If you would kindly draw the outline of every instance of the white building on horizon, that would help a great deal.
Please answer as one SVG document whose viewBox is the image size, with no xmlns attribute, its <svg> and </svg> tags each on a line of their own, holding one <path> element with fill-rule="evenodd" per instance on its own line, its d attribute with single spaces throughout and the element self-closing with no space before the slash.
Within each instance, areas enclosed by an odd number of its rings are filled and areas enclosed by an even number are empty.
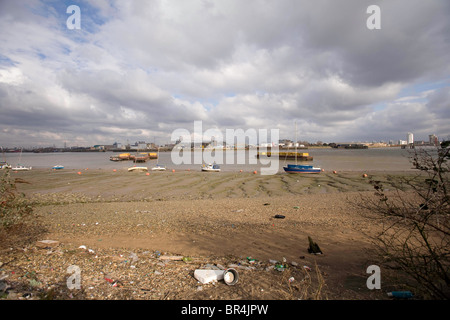
<svg viewBox="0 0 450 320">
<path fill-rule="evenodd" d="M 408 145 L 414 144 L 414 142 L 413 133 L 409 132 L 407 134 L 407 144 L 410 144 Z"/>
</svg>

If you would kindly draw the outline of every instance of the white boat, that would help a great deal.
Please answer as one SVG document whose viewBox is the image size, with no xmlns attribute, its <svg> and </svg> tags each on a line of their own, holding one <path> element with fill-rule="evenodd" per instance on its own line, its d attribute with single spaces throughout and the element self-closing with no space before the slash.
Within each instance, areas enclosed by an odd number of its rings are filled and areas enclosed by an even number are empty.
<svg viewBox="0 0 450 320">
<path fill-rule="evenodd" d="M 18 166 L 12 168 L 11 170 L 16 171 L 28 171 L 32 169 L 32 167 L 26 167 L 22 165 L 18 164 L 20 165 L 16 165 Z"/>
<path fill-rule="evenodd" d="M 128 168 L 129 173 L 130 172 L 135 171 L 148 171 L 148 168 L 146 167 L 141 167 L 136 166 Z"/>
<path fill-rule="evenodd" d="M 22 152 L 22 148 L 20 153 L 19 160 L 19 164 L 15 167 L 12 168 L 13 171 L 28 171 L 32 169 L 32 167 L 27 167 L 25 166 L 20 164 L 21 160 Z"/>
<path fill-rule="evenodd" d="M 166 167 L 164 165 L 156 164 L 156 166 L 152 167 L 151 170 L 154 171 L 166 171 Z"/>
<path fill-rule="evenodd" d="M 295 147 L 295 164 L 287 164 L 289 165 L 283 167 L 284 171 L 287 173 L 293 174 L 298 173 L 308 173 L 308 174 L 312 173 L 316 174 L 321 172 L 321 168 L 318 168 L 311 165 L 299 165 L 297 162 L 297 124 L 296 122 L 295 128 L 296 132 Z"/>
<path fill-rule="evenodd" d="M 1 147 L 2 151 L 3 159 L 4 160 L 0 161 L 0 169 L 11 169 L 12 166 L 7 163 L 4 150 L 3 151 L 3 147 Z"/>
<path fill-rule="evenodd" d="M 220 170 L 221 170 L 219 165 L 215 164 L 210 164 L 206 165 L 203 165 L 202 170 L 202 171 L 207 172 L 220 172 Z"/>
<path fill-rule="evenodd" d="M 1 163 L 0 165 L 0 169 L 10 169 L 13 167 L 7 163 Z"/>
<path fill-rule="evenodd" d="M 64 166 L 60 165 L 56 165 L 51 168 L 55 170 L 64 169 Z"/>
<path fill-rule="evenodd" d="M 163 165 L 161 165 L 157 162 L 159 162 L 159 148 L 158 146 L 157 160 L 158 158 L 156 165 L 150 170 L 155 171 L 166 171 L 166 167 Z"/>
</svg>

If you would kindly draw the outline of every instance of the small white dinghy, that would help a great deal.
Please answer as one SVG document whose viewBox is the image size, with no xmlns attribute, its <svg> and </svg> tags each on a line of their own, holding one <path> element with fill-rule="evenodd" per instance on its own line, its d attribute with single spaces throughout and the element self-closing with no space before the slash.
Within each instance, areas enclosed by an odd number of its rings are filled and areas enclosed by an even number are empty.
<svg viewBox="0 0 450 320">
<path fill-rule="evenodd" d="M 209 164 L 207 165 L 203 165 L 202 170 L 202 171 L 207 172 L 220 172 L 221 170 L 219 165 L 216 164 L 212 165 L 214 164 Z"/>
<path fill-rule="evenodd" d="M 137 171 L 148 171 L 148 168 L 147 167 L 136 166 L 128 168 L 129 173 L 130 172 Z"/>
</svg>

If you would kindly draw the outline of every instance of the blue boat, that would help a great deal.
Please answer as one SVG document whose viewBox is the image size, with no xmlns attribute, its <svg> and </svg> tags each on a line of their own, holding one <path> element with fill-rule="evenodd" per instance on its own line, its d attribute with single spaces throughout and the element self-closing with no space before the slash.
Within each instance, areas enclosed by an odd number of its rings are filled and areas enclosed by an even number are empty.
<svg viewBox="0 0 450 320">
<path fill-rule="evenodd" d="M 52 169 L 57 170 L 64 169 L 64 166 L 60 165 L 55 165 L 57 166 L 53 166 Z"/>
<path fill-rule="evenodd" d="M 288 165 L 283 167 L 286 173 L 320 173 L 322 169 L 314 167 L 311 165 L 304 165 L 288 164 Z"/>
<path fill-rule="evenodd" d="M 295 133 L 296 131 L 295 144 L 295 164 L 287 164 L 289 165 L 283 167 L 286 173 L 320 173 L 322 169 L 314 167 L 311 165 L 301 165 L 297 164 L 297 122 L 296 124 L 296 128 Z"/>
</svg>

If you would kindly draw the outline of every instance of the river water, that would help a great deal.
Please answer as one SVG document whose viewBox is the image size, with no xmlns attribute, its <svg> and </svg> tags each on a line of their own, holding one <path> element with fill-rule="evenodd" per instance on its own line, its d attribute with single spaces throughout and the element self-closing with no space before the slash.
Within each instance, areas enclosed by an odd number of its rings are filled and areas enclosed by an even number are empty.
<svg viewBox="0 0 450 320">
<path fill-rule="evenodd" d="M 410 159 L 412 150 L 393 147 L 387 148 L 352 149 L 314 148 L 298 151 L 309 153 L 315 160 L 306 162 L 299 162 L 299 164 L 310 164 L 328 171 L 336 170 L 347 171 L 399 171 L 412 170 Z M 191 157 L 173 152 L 160 152 L 158 163 L 166 165 L 169 170 L 201 170 L 202 162 L 209 163 L 215 162 L 221 165 L 222 171 L 250 171 L 259 170 L 263 167 L 273 166 L 278 165 L 279 171 L 283 172 L 282 167 L 288 163 L 292 163 L 296 161 L 280 159 L 276 165 L 275 159 L 268 158 L 268 160 L 256 159 L 256 150 L 239 150 L 237 151 L 227 151 L 213 153 L 209 152 L 191 152 Z M 50 169 L 56 165 L 62 165 L 67 169 L 125 169 L 135 165 L 132 161 L 113 162 L 109 160 L 110 156 L 119 154 L 110 152 L 66 152 L 62 153 L 16 153 L 4 153 L 1 160 L 5 160 L 13 166 L 20 164 L 38 169 Z M 158 160 L 150 160 L 145 163 L 135 164 L 139 166 L 146 166 L 150 168 L 156 164 Z"/>
</svg>

